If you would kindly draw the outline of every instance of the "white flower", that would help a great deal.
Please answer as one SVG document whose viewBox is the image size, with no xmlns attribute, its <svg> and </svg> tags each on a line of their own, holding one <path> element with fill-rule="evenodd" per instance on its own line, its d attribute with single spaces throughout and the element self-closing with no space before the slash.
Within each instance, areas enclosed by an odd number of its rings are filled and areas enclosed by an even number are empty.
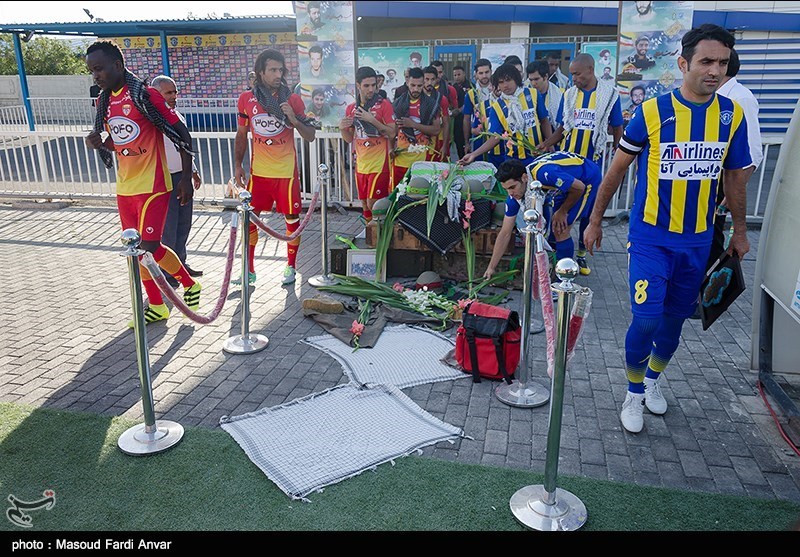
<svg viewBox="0 0 800 557">
<path fill-rule="evenodd" d="M 397 186 L 396 189 L 397 190 L 399 195 L 405 195 L 407 190 L 407 185 L 405 184 L 401 184 Z"/>
</svg>

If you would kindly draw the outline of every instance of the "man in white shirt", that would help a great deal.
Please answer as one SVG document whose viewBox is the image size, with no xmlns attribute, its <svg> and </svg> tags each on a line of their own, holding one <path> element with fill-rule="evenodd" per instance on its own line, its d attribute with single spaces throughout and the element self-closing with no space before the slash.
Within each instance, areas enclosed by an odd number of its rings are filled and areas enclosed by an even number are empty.
<svg viewBox="0 0 800 557">
<path fill-rule="evenodd" d="M 195 277 L 202 276 L 203 272 L 190 268 L 186 261 L 186 244 L 191 229 L 193 205 L 191 201 L 185 205 L 181 205 L 177 195 L 177 189 L 176 184 L 180 181 L 182 169 L 180 154 L 174 144 L 165 137 L 165 149 L 168 169 L 171 175 L 173 189 L 162 235 L 162 243 L 172 249 L 177 255 L 187 270 L 190 276 Z M 151 80 L 151 86 L 159 90 L 169 107 L 173 109 L 183 123 L 186 124 L 185 117 L 175 108 L 177 103 L 177 86 L 173 79 L 165 75 L 160 75 Z M 195 191 L 201 186 L 201 179 L 198 171 L 193 161 L 192 168 L 192 180 Z M 168 283 L 171 277 L 165 273 Z"/>
<path fill-rule="evenodd" d="M 752 164 L 743 170 L 745 174 L 745 184 L 747 182 L 763 160 L 763 150 L 758 117 L 759 107 L 758 102 L 751 91 L 735 79 L 740 69 L 740 62 L 738 54 L 735 49 L 731 49 L 730 58 L 725 76 L 720 81 L 721 85 L 717 88 L 717 94 L 730 98 L 742 107 L 747 128 L 748 145 Z M 728 211 L 722 185 L 726 178 L 726 171 L 723 172 L 717 194 L 714 222 L 714 231 L 711 248 L 706 267 L 707 271 L 719 258 L 725 250 L 726 238 L 725 234 Z M 700 319 L 701 315 L 699 304 L 691 319 Z"/>
<path fill-rule="evenodd" d="M 717 90 L 718 94 L 729 98 L 737 102 L 743 108 L 747 129 L 748 141 L 752 165 L 745 169 L 746 173 L 745 179 L 747 182 L 763 160 L 763 150 L 758 117 L 759 105 L 752 92 L 738 81 L 735 76 L 739 73 L 740 63 L 738 53 L 732 48 L 726 74 Z M 722 188 L 718 188 L 717 210 L 718 218 L 715 218 L 715 232 L 708 264 L 714 263 L 722 253 L 724 249 L 725 218 L 728 212 L 725 206 Z M 722 181 L 724 184 L 725 176 L 723 171 Z"/>
</svg>

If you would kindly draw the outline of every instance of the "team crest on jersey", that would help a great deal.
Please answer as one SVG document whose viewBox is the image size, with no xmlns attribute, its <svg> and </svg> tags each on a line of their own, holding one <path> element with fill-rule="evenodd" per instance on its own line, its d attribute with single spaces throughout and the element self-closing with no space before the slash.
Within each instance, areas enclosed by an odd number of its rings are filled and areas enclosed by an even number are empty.
<svg viewBox="0 0 800 557">
<path fill-rule="evenodd" d="M 125 116 L 127 116 L 130 114 L 131 110 L 131 105 L 127 104 L 126 104 L 122 106 L 122 110 Z"/>
<path fill-rule="evenodd" d="M 132 142 L 140 135 L 141 131 L 139 125 L 134 121 L 128 118 L 121 116 L 116 116 L 109 119 L 108 122 L 110 133 L 115 145 L 124 145 Z"/>
<path fill-rule="evenodd" d="M 724 126 L 725 125 L 730 125 L 733 119 L 733 112 L 729 111 L 722 111 L 720 114 L 720 119 Z"/>
<path fill-rule="evenodd" d="M 262 114 L 258 114 L 251 119 L 252 128 L 254 133 L 263 137 L 271 137 L 280 134 L 285 128 L 284 124 L 275 117 L 267 113 Z"/>
</svg>

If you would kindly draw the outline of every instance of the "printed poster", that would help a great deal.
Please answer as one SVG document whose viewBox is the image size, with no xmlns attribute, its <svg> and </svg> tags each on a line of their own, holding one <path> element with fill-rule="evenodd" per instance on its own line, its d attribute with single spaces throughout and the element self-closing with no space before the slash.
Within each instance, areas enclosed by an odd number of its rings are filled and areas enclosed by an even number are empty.
<svg viewBox="0 0 800 557">
<path fill-rule="evenodd" d="M 680 86 L 683 78 L 677 61 L 681 51 L 681 40 L 692 25 L 693 1 L 637 1 L 621 1 L 618 49 L 617 82 L 620 87 L 623 116 L 626 122 L 634 115 L 642 101 L 670 91 Z M 645 97 L 640 101 L 642 90 Z"/>
<path fill-rule="evenodd" d="M 355 100 L 355 72 L 356 68 L 353 11 L 353 1 L 295 1 L 293 5 L 296 16 L 300 81 L 295 90 L 302 98 L 306 106 L 306 114 L 317 120 L 322 129 L 337 130 L 339 121 L 345 116 L 346 106 Z"/>
<path fill-rule="evenodd" d="M 491 62 L 493 71 L 504 62 L 505 58 L 512 55 L 518 56 L 522 62 L 524 72 L 526 65 L 526 48 L 524 44 L 518 43 L 490 43 L 481 45 L 480 58 L 486 58 Z M 523 81 L 528 77 L 526 75 L 522 75 Z"/>
<path fill-rule="evenodd" d="M 612 81 L 616 79 L 617 57 L 617 43 L 613 42 L 593 42 L 591 43 L 584 43 L 581 48 L 582 53 L 590 54 L 593 58 L 595 63 L 595 75 L 598 80 L 607 80 Z"/>
<path fill-rule="evenodd" d="M 416 67 L 424 68 L 429 65 L 429 49 L 426 45 L 418 47 L 374 47 L 358 49 L 358 66 L 369 66 L 386 77 L 382 89 L 386 91 L 388 100 L 393 102 L 395 89 L 405 84 L 404 74 L 405 68 Z"/>
</svg>

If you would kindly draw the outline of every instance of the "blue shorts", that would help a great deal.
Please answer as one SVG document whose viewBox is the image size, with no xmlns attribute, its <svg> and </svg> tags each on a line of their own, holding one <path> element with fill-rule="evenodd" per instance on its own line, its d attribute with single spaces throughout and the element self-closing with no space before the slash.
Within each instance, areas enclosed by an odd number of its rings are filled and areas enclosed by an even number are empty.
<svg viewBox="0 0 800 557">
<path fill-rule="evenodd" d="M 705 273 L 710 246 L 678 248 L 638 243 L 628 243 L 629 265 L 629 285 L 632 313 L 637 316 L 647 318 L 659 318 L 664 315 L 685 319 L 693 314 L 698 301 L 700 289 Z"/>
<path fill-rule="evenodd" d="M 602 178 L 599 172 L 586 183 L 588 191 L 584 195 L 567 213 L 567 224 L 571 225 L 579 218 L 589 218 L 593 209 L 595 200 Z M 558 210 L 566 199 L 566 194 L 559 194 L 554 200 L 552 204 L 548 203 L 545 204 L 545 219 L 549 222 L 552 213 Z"/>
</svg>

